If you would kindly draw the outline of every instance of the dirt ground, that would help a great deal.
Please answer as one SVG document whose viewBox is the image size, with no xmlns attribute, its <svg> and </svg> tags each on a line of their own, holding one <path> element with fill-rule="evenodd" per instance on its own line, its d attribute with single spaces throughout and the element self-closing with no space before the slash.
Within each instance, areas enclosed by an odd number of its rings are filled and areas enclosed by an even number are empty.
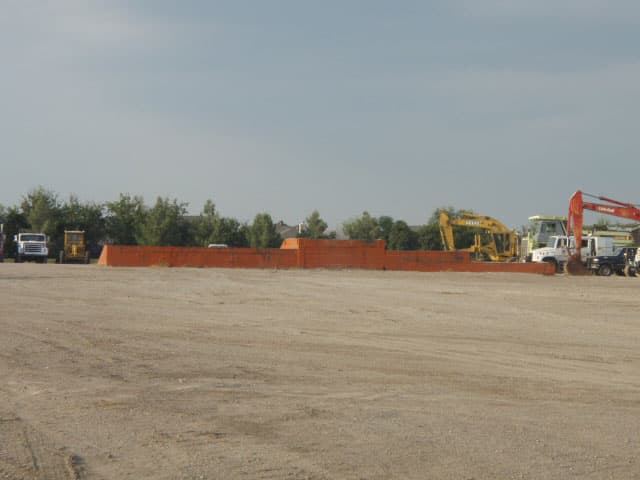
<svg viewBox="0 0 640 480">
<path fill-rule="evenodd" d="M 503 274 L 425 273 L 353 271 L 275 271 L 171 268 L 116 268 L 74 265 L 47 265 L 0 263 L 0 479 L 483 479 L 640 479 L 640 279 Z"/>
</svg>

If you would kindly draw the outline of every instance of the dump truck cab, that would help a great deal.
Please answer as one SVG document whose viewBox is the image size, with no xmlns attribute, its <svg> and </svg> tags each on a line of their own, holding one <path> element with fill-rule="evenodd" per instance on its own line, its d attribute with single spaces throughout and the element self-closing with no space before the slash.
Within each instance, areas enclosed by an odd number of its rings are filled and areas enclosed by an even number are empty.
<svg viewBox="0 0 640 480">
<path fill-rule="evenodd" d="M 85 232 L 80 230 L 65 230 L 64 235 L 64 246 L 59 255 L 59 264 L 68 263 L 82 263 L 89 264 L 89 253 L 86 247 L 85 236 Z"/>
<path fill-rule="evenodd" d="M 527 234 L 522 238 L 521 253 L 522 257 L 527 261 L 532 261 L 532 251 L 547 246 L 551 236 L 566 236 L 566 217 L 541 215 L 529 216 L 529 225 L 527 229 Z"/>
<path fill-rule="evenodd" d="M 46 263 L 48 255 L 47 238 L 44 233 L 19 233 L 14 236 L 14 241 L 16 244 L 16 248 L 15 263 L 21 263 L 27 261 L 34 261 L 38 263 Z"/>
</svg>

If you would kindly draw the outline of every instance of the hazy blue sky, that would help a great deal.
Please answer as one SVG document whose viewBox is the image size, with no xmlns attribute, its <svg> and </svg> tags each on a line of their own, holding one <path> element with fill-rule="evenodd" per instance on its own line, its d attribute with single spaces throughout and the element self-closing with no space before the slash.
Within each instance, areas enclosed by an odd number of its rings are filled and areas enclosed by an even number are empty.
<svg viewBox="0 0 640 480">
<path fill-rule="evenodd" d="M 619 0 L 387 0 L 122 1 L 61 0 L 57 2 L 5 0 L 0 17 L 1 86 L 0 204 L 15 204 L 30 189 L 42 184 L 65 198 L 73 192 L 86 201 L 116 200 L 121 192 L 143 195 L 149 205 L 160 195 L 188 202 L 191 213 L 198 213 L 207 198 L 213 199 L 222 214 L 248 220 L 262 210 L 291 225 L 300 222 L 316 208 L 332 227 L 366 210 L 375 215 L 390 215 L 413 224 L 424 223 L 437 206 L 470 208 L 518 227 L 532 214 L 565 214 L 570 195 L 577 189 L 634 202 L 640 201 L 640 2 Z"/>
</svg>

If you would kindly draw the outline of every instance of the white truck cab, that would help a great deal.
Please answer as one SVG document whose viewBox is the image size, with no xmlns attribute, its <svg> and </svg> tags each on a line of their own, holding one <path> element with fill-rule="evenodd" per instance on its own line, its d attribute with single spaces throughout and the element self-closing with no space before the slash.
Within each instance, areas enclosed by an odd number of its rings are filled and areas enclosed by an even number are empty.
<svg viewBox="0 0 640 480">
<path fill-rule="evenodd" d="M 554 263 L 559 272 L 568 260 L 570 254 L 575 253 L 575 236 L 551 236 L 548 241 L 547 246 L 532 250 L 531 262 L 545 262 Z M 607 237 L 587 236 L 582 238 L 581 247 L 581 256 L 583 263 L 586 263 L 587 258 L 591 256 L 602 255 L 612 255 L 615 249 L 613 239 Z"/>
<path fill-rule="evenodd" d="M 19 233 L 13 237 L 16 244 L 16 251 L 15 262 L 20 263 L 31 260 L 40 263 L 46 263 L 48 257 L 47 238 L 44 233 Z"/>
</svg>

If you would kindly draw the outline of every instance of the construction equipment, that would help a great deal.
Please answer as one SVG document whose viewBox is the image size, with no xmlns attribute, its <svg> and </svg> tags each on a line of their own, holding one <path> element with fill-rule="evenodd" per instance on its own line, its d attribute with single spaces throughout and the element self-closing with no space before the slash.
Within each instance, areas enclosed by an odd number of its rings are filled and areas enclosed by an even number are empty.
<svg viewBox="0 0 640 480">
<path fill-rule="evenodd" d="M 572 231 L 576 238 L 575 247 L 575 252 L 572 252 L 566 264 L 565 269 L 568 274 L 582 274 L 586 272 L 583 264 L 581 260 L 581 251 L 583 228 L 583 218 L 585 209 L 623 218 L 635 220 L 640 222 L 640 208 L 633 204 L 619 201 L 606 197 L 593 195 L 584 193 L 579 190 L 572 195 L 569 205 L 567 229 L 569 235 Z M 606 203 L 584 202 L 584 195 Z"/>
<path fill-rule="evenodd" d="M 532 251 L 539 248 L 547 246 L 549 240 L 551 236 L 566 236 L 566 217 L 536 215 L 530 217 L 526 235 L 522 237 L 520 252 L 525 261 L 531 261 L 532 255 Z"/>
<path fill-rule="evenodd" d="M 499 221 L 493 218 L 469 213 L 462 213 L 460 218 L 450 218 L 446 212 L 441 212 L 439 222 L 441 238 L 444 250 L 451 251 L 471 251 L 477 259 L 496 261 L 516 261 L 518 254 L 517 249 L 518 245 L 517 236 L 514 230 L 509 229 Z M 455 247 L 453 226 L 476 229 L 473 246 L 459 249 Z"/>
<path fill-rule="evenodd" d="M 85 237 L 85 232 L 77 230 L 69 231 L 65 230 L 64 235 L 64 246 L 59 255 L 59 264 L 70 263 L 83 263 L 88 264 L 90 259 L 88 249 L 86 248 Z"/>
<path fill-rule="evenodd" d="M 46 263 L 48 257 L 47 236 L 43 233 L 21 233 L 15 234 L 13 239 L 16 245 L 15 263 L 22 263 L 26 261 L 34 261 L 37 263 Z"/>
<path fill-rule="evenodd" d="M 575 248 L 575 236 L 568 236 L 564 235 L 558 236 L 553 236 L 549 237 L 547 245 L 543 247 L 535 249 L 531 252 L 530 261 L 535 262 L 545 262 L 554 264 L 557 272 L 562 272 L 569 258 L 570 251 Z M 586 264 L 588 257 L 598 255 L 612 255 L 615 250 L 614 242 L 611 237 L 590 236 L 581 238 L 581 260 L 583 264 Z"/>
</svg>

